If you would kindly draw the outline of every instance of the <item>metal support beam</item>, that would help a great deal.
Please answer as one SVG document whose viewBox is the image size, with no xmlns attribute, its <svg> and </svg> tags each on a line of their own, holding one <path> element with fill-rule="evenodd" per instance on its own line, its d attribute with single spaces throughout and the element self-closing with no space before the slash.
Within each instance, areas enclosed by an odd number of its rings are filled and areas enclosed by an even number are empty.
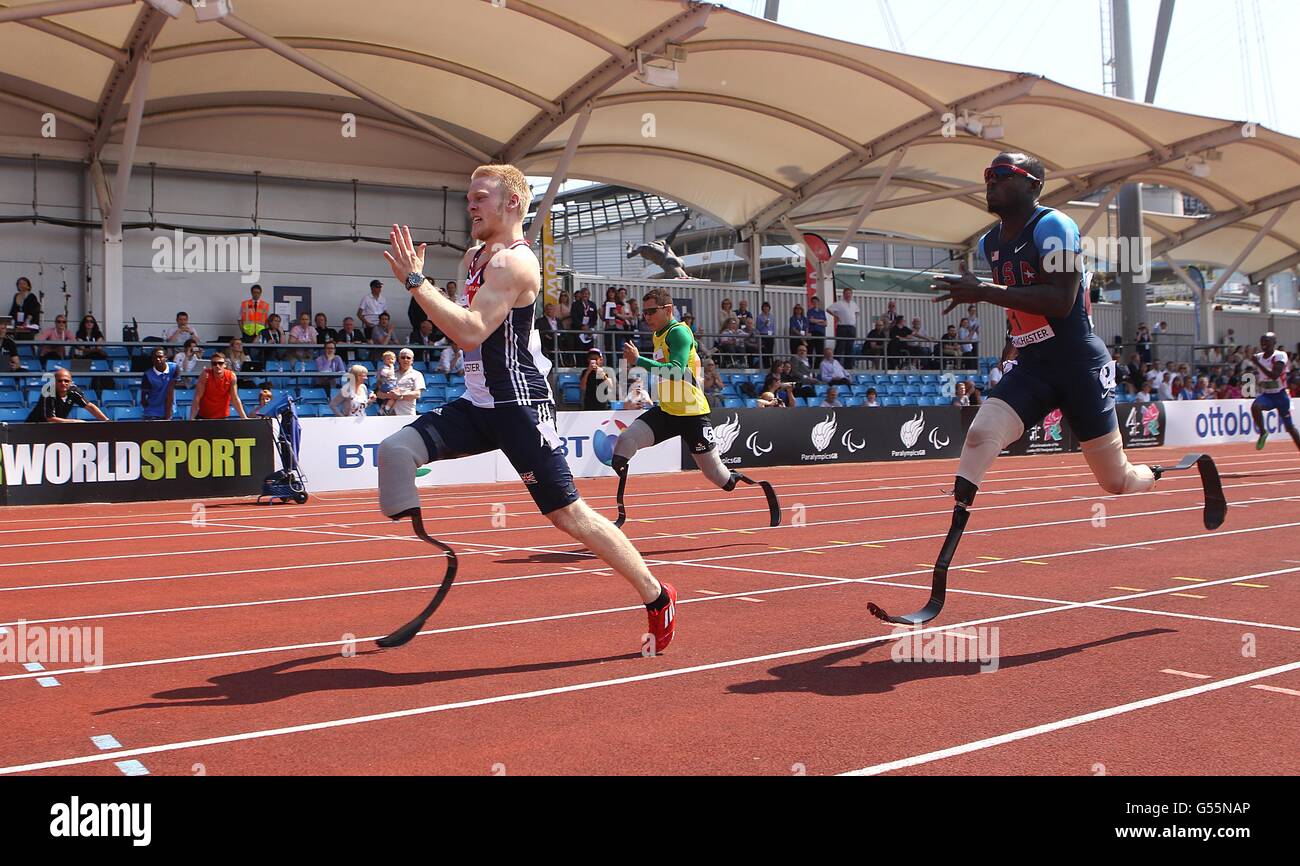
<svg viewBox="0 0 1300 866">
<path fill-rule="evenodd" d="M 637 51 L 653 54 L 661 53 L 669 42 L 683 42 L 703 30 L 714 7 L 704 4 L 687 6 L 686 10 L 644 34 L 631 45 L 626 47 L 613 43 L 570 21 L 526 2 L 501 5 L 517 13 L 528 15 L 599 46 L 612 56 L 554 100 L 562 107 L 558 113 L 541 112 L 520 129 L 502 149 L 499 155 L 502 162 L 514 163 L 544 140 L 583 106 L 635 72 Z"/>
<path fill-rule="evenodd" d="M 906 153 L 907 147 L 897 149 L 850 222 L 827 264 L 832 270 L 842 258 L 850 243 L 874 208 L 876 203 L 887 186 Z"/>
<path fill-rule="evenodd" d="M 1158 84 L 1169 33 L 1174 8 L 1175 0 L 1162 0 L 1158 13 L 1152 53 L 1148 75 L 1144 101 L 1149 104 L 1153 103 Z"/>
<path fill-rule="evenodd" d="M 1300 250 L 1291 255 L 1265 266 L 1259 270 L 1248 275 L 1248 279 L 1253 283 L 1262 281 L 1275 274 L 1300 264 Z"/>
<path fill-rule="evenodd" d="M 1121 186 L 1112 186 L 1103 198 L 1098 202 L 1096 210 L 1091 214 L 1080 228 L 1080 236 L 1083 237 L 1087 236 L 1092 228 L 1099 219 L 1108 212 L 1109 207 L 1120 191 Z"/>
<path fill-rule="evenodd" d="M 1289 204 L 1276 210 L 1263 226 L 1259 229 L 1248 243 L 1233 261 L 1207 291 L 1207 299 L 1212 302 L 1227 280 L 1258 245 L 1290 208 Z"/>
<path fill-rule="evenodd" d="M 97 159 L 110 136 L 123 104 L 139 72 L 141 65 L 150 62 L 151 47 L 169 18 L 153 7 L 146 4 L 141 6 L 130 32 L 125 48 L 125 62 L 116 65 L 107 78 L 99 99 L 95 115 L 96 128 L 88 146 L 88 155 L 93 159 Z"/>
<path fill-rule="evenodd" d="M 1172 250 L 1204 235 L 1252 216 L 1300 200 L 1300 185 L 1270 195 L 1229 211 L 1223 211 L 1210 218 L 1199 221 L 1193 226 L 1181 232 L 1171 234 L 1152 245 L 1152 255 L 1156 256 Z"/>
<path fill-rule="evenodd" d="M 261 31 L 232 14 L 219 19 L 223 25 L 251 41 L 296 64 L 415 127 L 429 133 L 454 150 L 487 163 L 492 161 L 489 154 L 369 88 L 330 68 L 277 38 Z"/>
<path fill-rule="evenodd" d="M 1128 0 L 1111 0 L 1112 40 L 1114 55 L 1116 96 L 1132 100 L 1135 96 L 1129 10 Z M 1146 285 L 1135 281 L 1131 268 L 1125 268 L 1118 273 L 1122 311 L 1122 334 L 1135 334 L 1139 323 L 1146 317 Z M 1118 194 L 1118 234 L 1132 245 L 1144 236 L 1142 214 L 1141 184 L 1125 183 Z"/>
<path fill-rule="evenodd" d="M 762 253 L 762 235 L 757 232 L 752 232 L 750 236 L 749 264 L 750 268 L 750 282 L 757 286 L 762 287 L 761 269 Z M 760 291 L 760 306 L 765 297 L 765 293 Z"/>
<path fill-rule="evenodd" d="M 1169 266 L 1175 275 L 1187 286 L 1192 290 L 1196 315 L 1194 339 L 1198 343 L 1204 342 L 1203 334 L 1213 332 L 1211 327 L 1213 319 L 1212 311 L 1206 309 L 1205 290 L 1193 280 L 1187 272 L 1168 255 L 1160 256 Z"/>
<path fill-rule="evenodd" d="M 20 21 L 103 8 L 133 4 L 137 0 L 50 0 L 46 2 L 16 7 L 0 8 L 0 22 Z"/>
<path fill-rule="evenodd" d="M 553 172 L 546 192 L 538 206 L 527 236 L 528 244 L 535 243 L 560 187 L 564 182 L 566 175 L 591 116 L 591 106 L 588 102 L 579 115 L 561 156 Z"/>
<path fill-rule="evenodd" d="M 103 293 L 102 316 L 107 334 L 120 334 L 124 319 L 123 235 L 122 225 L 128 187 L 144 109 L 147 98 L 151 64 L 146 56 L 139 65 L 132 88 L 129 110 L 115 181 L 111 192 L 109 209 L 103 213 Z M 97 159 L 92 165 L 100 165 Z"/>
</svg>

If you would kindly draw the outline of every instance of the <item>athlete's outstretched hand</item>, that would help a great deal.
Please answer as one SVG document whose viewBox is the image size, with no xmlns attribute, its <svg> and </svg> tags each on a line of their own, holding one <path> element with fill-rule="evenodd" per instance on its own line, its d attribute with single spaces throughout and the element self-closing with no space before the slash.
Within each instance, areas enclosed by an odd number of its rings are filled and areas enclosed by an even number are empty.
<svg viewBox="0 0 1300 866">
<path fill-rule="evenodd" d="M 408 274 L 423 272 L 426 244 L 422 242 L 416 250 L 408 226 L 399 226 L 394 224 L 390 232 L 391 251 L 385 251 L 384 256 L 388 262 L 396 279 L 404 285 Z"/>
<path fill-rule="evenodd" d="M 623 356 L 629 368 L 635 366 L 639 357 L 639 349 L 631 342 L 625 342 L 623 349 Z"/>
<path fill-rule="evenodd" d="M 930 288 L 946 292 L 934 300 L 937 303 L 949 302 L 942 314 L 946 315 L 959 306 L 977 303 L 986 299 L 987 286 L 962 264 L 960 275 L 942 275 L 938 277 L 939 282 L 933 283 Z"/>
</svg>

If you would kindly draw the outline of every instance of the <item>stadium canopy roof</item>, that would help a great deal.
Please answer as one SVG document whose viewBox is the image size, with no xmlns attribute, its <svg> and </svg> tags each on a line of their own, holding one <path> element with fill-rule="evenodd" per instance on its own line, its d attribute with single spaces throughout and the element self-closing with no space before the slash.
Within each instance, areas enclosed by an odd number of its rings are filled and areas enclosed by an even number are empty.
<svg viewBox="0 0 1300 866">
<path fill-rule="evenodd" d="M 872 204 L 859 229 L 967 247 L 991 221 L 982 206 L 981 170 L 998 149 L 1024 149 L 1042 158 L 1050 172 L 1045 201 L 1063 205 L 1125 180 L 1160 184 L 1192 193 L 1215 210 L 1208 219 L 1151 219 L 1157 249 L 1180 260 L 1229 265 L 1247 251 L 1237 268 L 1257 279 L 1300 262 L 1300 206 L 1285 209 L 1300 197 L 1300 141 L 1265 129 L 1087 93 L 1035 76 L 924 59 L 812 35 L 721 7 L 673 0 L 238 0 L 223 18 L 221 0 L 206 0 L 201 11 L 170 0 L 0 0 L 0 154 L 90 160 L 102 201 L 109 188 L 97 163 L 118 161 L 123 150 L 138 164 L 458 187 L 481 161 L 512 161 L 532 175 L 554 173 L 625 185 L 686 203 L 743 230 L 820 229 L 833 235 L 851 229 L 863 203 Z M 675 87 L 650 86 L 637 76 L 639 57 L 676 73 Z M 993 141 L 943 122 L 965 113 L 1003 136 Z M 41 114 L 57 117 L 58 137 L 41 138 Z M 343 112 L 357 115 L 357 138 L 340 134 Z M 132 101 L 141 105 L 137 148 L 130 136 Z"/>
</svg>

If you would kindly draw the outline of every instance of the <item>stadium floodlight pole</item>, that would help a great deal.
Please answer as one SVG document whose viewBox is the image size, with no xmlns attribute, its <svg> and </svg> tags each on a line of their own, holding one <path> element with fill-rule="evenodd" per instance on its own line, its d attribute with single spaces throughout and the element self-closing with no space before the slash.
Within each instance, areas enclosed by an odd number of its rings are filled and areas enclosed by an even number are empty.
<svg viewBox="0 0 1300 866">
<path fill-rule="evenodd" d="M 1129 10 L 1128 0 L 1112 0 L 1112 30 L 1114 50 L 1116 95 L 1132 101 L 1135 97 Z M 1126 338 L 1137 333 L 1138 324 L 1147 317 L 1146 283 L 1136 284 L 1131 269 L 1125 268 L 1119 272 L 1122 313 L 1122 334 Z M 1118 195 L 1118 227 L 1120 236 L 1135 244 L 1144 235 L 1141 187 L 1139 183 L 1124 183 Z"/>
<path fill-rule="evenodd" d="M 1144 101 L 1149 104 L 1153 103 L 1158 84 L 1169 34 L 1175 0 L 1162 0 L 1158 13 L 1153 48 L 1148 75 Z"/>
<path fill-rule="evenodd" d="M 897 149 L 859 208 L 851 220 L 827 264 L 828 268 L 833 269 L 845 254 L 850 243 L 874 208 L 881 195 L 892 179 L 894 173 L 907 151 L 907 147 L 903 146 Z"/>
<path fill-rule="evenodd" d="M 564 150 L 553 172 L 547 190 L 538 206 L 526 238 L 530 246 L 535 243 L 560 187 L 563 183 L 589 121 L 592 113 L 592 105 L 589 101 L 579 113 Z"/>
<path fill-rule="evenodd" d="M 17 7 L 0 8 L 0 22 L 23 21 L 84 11 L 120 6 L 133 5 L 136 0 L 50 0 L 50 2 L 40 3 Z"/>
<path fill-rule="evenodd" d="M 1202 342 L 1202 333 L 1209 333 L 1212 337 L 1212 315 L 1205 313 L 1203 309 L 1204 305 L 1205 288 L 1200 285 L 1179 265 L 1167 254 L 1163 254 L 1159 257 L 1167 264 L 1175 275 L 1187 286 L 1192 290 L 1195 301 L 1195 331 L 1194 338 L 1198 344 Z M 1203 318 L 1210 320 L 1203 323 Z"/>
</svg>

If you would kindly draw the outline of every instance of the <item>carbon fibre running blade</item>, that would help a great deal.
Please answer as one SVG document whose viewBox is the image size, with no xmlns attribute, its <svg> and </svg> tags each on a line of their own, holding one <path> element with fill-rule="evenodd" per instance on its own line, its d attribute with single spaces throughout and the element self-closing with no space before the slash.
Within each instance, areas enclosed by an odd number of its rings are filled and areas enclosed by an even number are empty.
<svg viewBox="0 0 1300 866">
<path fill-rule="evenodd" d="M 1226 518 L 1227 504 L 1217 467 L 1209 454 L 1198 455 L 1196 463 L 1202 482 L 1204 493 L 1204 524 L 1207 530 L 1213 530 L 1222 525 Z"/>
<path fill-rule="evenodd" d="M 376 640 L 376 644 L 383 648 L 392 648 L 399 647 L 407 643 L 417 635 L 426 622 L 438 608 L 451 588 L 458 569 L 458 557 L 451 547 L 427 534 L 418 515 L 413 515 L 413 527 L 416 533 L 421 539 L 443 551 L 446 559 L 446 570 L 441 583 L 432 600 L 415 618 L 387 636 Z"/>
</svg>

